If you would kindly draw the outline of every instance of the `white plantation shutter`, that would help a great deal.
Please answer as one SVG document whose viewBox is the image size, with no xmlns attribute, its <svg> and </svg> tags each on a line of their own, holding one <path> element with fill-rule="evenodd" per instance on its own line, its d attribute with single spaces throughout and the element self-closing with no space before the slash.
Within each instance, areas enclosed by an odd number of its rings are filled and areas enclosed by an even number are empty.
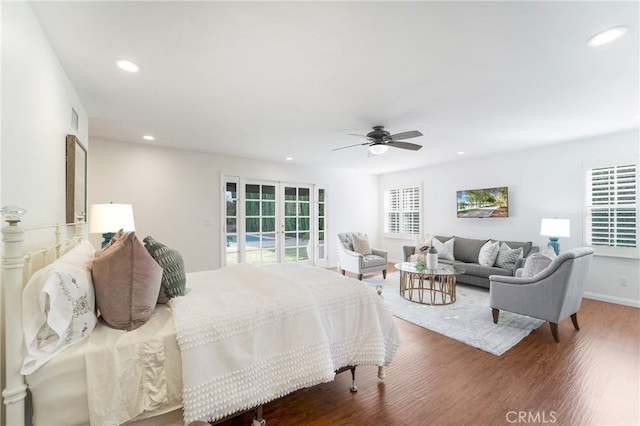
<svg viewBox="0 0 640 426">
<path fill-rule="evenodd" d="M 421 218 L 420 216 L 421 204 L 421 190 L 419 186 L 388 190 L 384 194 L 384 203 L 385 215 L 384 232 L 388 234 L 405 235 L 419 235 Z"/>
<path fill-rule="evenodd" d="M 637 167 L 634 163 L 629 165 L 595 168 L 587 171 L 587 200 L 586 241 L 588 245 L 607 247 L 638 248 L 638 240 Z"/>
</svg>

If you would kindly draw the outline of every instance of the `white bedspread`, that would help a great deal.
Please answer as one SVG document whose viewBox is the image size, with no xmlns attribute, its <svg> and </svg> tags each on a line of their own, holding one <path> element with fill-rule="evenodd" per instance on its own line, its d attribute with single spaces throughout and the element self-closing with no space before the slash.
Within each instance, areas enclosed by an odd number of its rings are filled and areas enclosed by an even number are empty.
<svg viewBox="0 0 640 426">
<path fill-rule="evenodd" d="M 309 266 L 284 264 L 265 267 L 236 265 L 213 271 L 188 274 L 187 286 L 191 289 L 188 295 L 170 300 L 182 360 L 184 421 L 186 425 L 195 420 L 213 421 L 242 410 L 249 409 L 287 394 L 298 389 L 333 380 L 336 370 L 347 365 L 388 365 L 399 347 L 399 336 L 390 312 L 374 291 L 357 282 L 330 271 Z"/>
</svg>

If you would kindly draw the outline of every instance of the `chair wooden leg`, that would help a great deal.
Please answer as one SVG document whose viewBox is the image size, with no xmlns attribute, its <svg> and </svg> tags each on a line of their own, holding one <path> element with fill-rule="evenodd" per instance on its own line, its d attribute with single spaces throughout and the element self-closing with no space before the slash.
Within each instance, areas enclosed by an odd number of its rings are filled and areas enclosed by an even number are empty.
<svg viewBox="0 0 640 426">
<path fill-rule="evenodd" d="M 494 325 L 498 323 L 499 314 L 499 310 L 495 308 L 492 308 L 492 313 Z"/>
<path fill-rule="evenodd" d="M 364 274 L 358 274 L 358 280 L 362 281 L 363 275 Z"/>
<path fill-rule="evenodd" d="M 570 316 L 575 329 L 578 330 L 580 330 L 580 328 L 578 324 L 577 316 L 577 312 Z"/>
<path fill-rule="evenodd" d="M 554 340 L 558 343 L 559 343 L 559 339 L 558 324 L 556 323 L 549 322 L 551 330 Z"/>
<path fill-rule="evenodd" d="M 341 270 L 342 275 L 345 275 L 345 271 L 346 270 L 342 269 Z"/>
<path fill-rule="evenodd" d="M 382 271 L 383 277 L 383 279 L 386 279 L 387 271 L 386 269 Z"/>
</svg>

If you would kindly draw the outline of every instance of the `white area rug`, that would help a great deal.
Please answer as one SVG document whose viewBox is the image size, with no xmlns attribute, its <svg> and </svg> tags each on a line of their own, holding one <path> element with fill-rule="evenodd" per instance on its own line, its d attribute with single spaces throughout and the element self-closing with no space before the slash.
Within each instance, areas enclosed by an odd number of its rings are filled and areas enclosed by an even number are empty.
<svg viewBox="0 0 640 426">
<path fill-rule="evenodd" d="M 545 321 L 503 311 L 501 311 L 498 324 L 493 324 L 488 290 L 464 285 L 457 285 L 456 302 L 450 305 L 436 306 L 424 305 L 406 300 L 399 295 L 399 272 L 388 273 L 386 281 L 382 279 L 382 275 L 365 277 L 363 283 L 374 288 L 378 285 L 382 284 L 384 299 L 391 307 L 394 316 L 410 322 L 435 332 L 490 353 L 498 357 L 517 344 L 533 330 L 541 326 Z"/>
</svg>

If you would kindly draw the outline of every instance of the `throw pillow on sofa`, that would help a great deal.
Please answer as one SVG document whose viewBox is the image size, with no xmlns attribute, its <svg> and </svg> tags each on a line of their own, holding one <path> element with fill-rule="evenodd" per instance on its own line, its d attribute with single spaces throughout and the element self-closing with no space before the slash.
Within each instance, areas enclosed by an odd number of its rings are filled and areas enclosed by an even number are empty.
<svg viewBox="0 0 640 426">
<path fill-rule="evenodd" d="M 507 244 L 503 242 L 500 247 L 496 261 L 495 266 L 513 271 L 515 269 L 515 265 L 518 260 L 523 257 L 523 248 L 511 249 Z"/>
<path fill-rule="evenodd" d="M 499 253 L 500 245 L 498 241 L 493 242 L 491 241 L 487 241 L 480 250 L 478 258 L 478 263 L 482 266 L 488 266 L 490 267 L 494 265 L 497 259 Z"/>
<path fill-rule="evenodd" d="M 421 237 L 417 237 L 416 240 L 416 244 L 415 253 L 421 253 L 419 252 L 425 253 L 432 244 L 433 235 L 429 234 L 425 234 Z"/>
<path fill-rule="evenodd" d="M 443 243 L 435 237 L 432 240 L 433 247 L 437 250 L 439 259 L 451 260 L 451 261 L 455 260 L 454 255 L 454 238 L 452 238 Z"/>
</svg>

